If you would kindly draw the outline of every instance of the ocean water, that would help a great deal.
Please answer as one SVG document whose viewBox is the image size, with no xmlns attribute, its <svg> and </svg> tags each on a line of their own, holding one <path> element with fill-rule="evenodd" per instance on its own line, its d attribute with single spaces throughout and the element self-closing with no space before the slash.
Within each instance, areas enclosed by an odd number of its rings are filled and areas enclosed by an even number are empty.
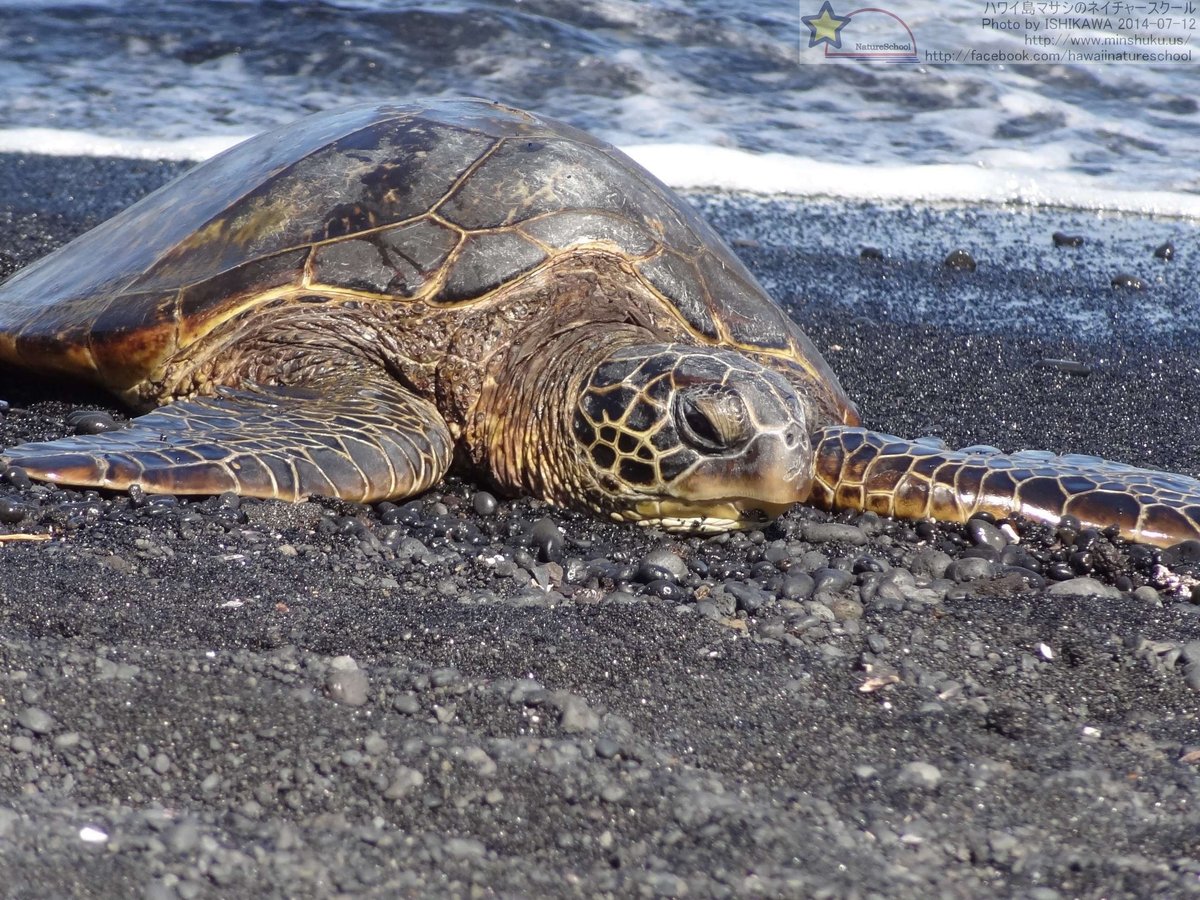
<svg viewBox="0 0 1200 900">
<path fill-rule="evenodd" d="M 763 193 L 968 202 L 1020 201 L 1101 210 L 1128 210 L 1200 218 L 1200 65 L 1188 64 L 895 65 L 865 59 L 806 65 L 808 30 L 800 18 L 818 12 L 816 0 L 309 0 L 305 2 L 185 0 L 0 0 L 0 150 L 202 158 L 250 134 L 307 113 L 366 98 L 470 95 L 498 99 L 567 120 L 614 141 L 676 187 L 730 187 Z M 938 3 L 893 3 L 925 45 L 1020 49 L 1021 37 L 981 26 L 981 0 L 944 0 Z"/>
</svg>

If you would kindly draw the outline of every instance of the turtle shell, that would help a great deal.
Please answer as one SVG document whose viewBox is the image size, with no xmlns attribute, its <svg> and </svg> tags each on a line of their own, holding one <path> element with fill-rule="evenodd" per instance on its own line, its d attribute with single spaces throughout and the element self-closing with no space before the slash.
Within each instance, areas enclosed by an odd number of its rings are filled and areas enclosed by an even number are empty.
<svg viewBox="0 0 1200 900">
<path fill-rule="evenodd" d="M 257 136 L 196 167 L 115 217 L 22 271 L 0 287 L 0 358 L 24 366 L 89 376 L 115 391 L 126 391 L 148 378 L 166 361 L 234 315 L 296 289 L 351 291 L 364 297 L 450 306 L 469 304 L 565 252 L 589 246 L 619 254 L 655 296 L 704 344 L 729 346 L 766 356 L 798 371 L 831 418 L 853 420 L 853 407 L 811 342 L 771 300 L 717 234 L 668 188 L 615 148 L 570 126 L 486 101 L 464 100 L 407 105 L 369 104 L 320 114 Z"/>
</svg>

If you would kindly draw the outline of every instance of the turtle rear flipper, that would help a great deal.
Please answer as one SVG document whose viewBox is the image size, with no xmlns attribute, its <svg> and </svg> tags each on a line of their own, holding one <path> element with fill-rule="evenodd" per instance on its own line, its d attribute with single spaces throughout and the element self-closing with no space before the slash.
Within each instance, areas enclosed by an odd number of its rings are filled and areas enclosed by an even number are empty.
<svg viewBox="0 0 1200 900">
<path fill-rule="evenodd" d="M 1017 515 L 1055 526 L 1064 515 L 1076 516 L 1084 526 L 1102 529 L 1116 525 L 1125 539 L 1165 547 L 1188 539 L 1200 539 L 1200 481 L 1191 477 L 1138 468 L 1093 457 L 1028 451 L 1005 454 L 987 447 L 954 451 L 939 446 L 849 427 L 828 427 L 813 435 L 815 460 L 812 503 L 825 508 L 867 510 L 900 518 L 963 522 L 983 511 L 999 517 Z"/>
<path fill-rule="evenodd" d="M 31 478 L 74 486 L 125 489 L 136 484 L 148 492 L 199 495 L 232 491 L 241 495 L 299 501 L 313 494 L 365 502 L 415 495 L 435 484 L 449 467 L 453 442 L 446 425 L 432 405 L 392 382 L 345 381 L 334 385 L 323 383 L 319 392 L 303 388 L 254 386 L 244 390 L 221 389 L 217 396 L 175 402 L 133 420 L 127 429 L 42 443 L 31 443 L 0 451 L 0 458 L 25 470 Z"/>
</svg>

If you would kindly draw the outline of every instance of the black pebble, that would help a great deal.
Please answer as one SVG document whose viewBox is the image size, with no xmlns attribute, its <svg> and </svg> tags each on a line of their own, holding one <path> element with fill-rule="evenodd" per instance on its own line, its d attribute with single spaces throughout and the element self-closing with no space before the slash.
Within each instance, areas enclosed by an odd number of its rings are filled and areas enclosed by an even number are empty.
<svg viewBox="0 0 1200 900">
<path fill-rule="evenodd" d="M 16 487 L 24 489 L 30 488 L 32 484 L 31 480 L 25 471 L 18 466 L 11 466 L 3 471 L 4 480 Z"/>
<path fill-rule="evenodd" d="M 1173 243 L 1168 240 L 1155 249 L 1154 256 L 1159 259 L 1167 261 L 1173 260 L 1176 251 Z"/>
<path fill-rule="evenodd" d="M 953 251 L 943 260 L 943 267 L 951 270 L 973 272 L 976 270 L 977 266 L 976 262 L 971 254 L 967 251 L 961 248 Z"/>
<path fill-rule="evenodd" d="M 886 571 L 890 566 L 875 557 L 867 556 L 862 556 L 855 559 L 852 569 L 852 572 L 857 575 L 868 573 L 881 573 Z"/>
<path fill-rule="evenodd" d="M 410 501 L 397 508 L 395 523 L 389 522 L 385 518 L 385 523 L 390 524 L 399 524 L 412 526 L 416 526 L 422 524 L 423 518 L 421 505 L 420 501 Z"/>
<path fill-rule="evenodd" d="M 1148 546 L 1139 544 L 1131 544 L 1128 549 L 1128 557 L 1131 565 L 1142 568 L 1155 564 L 1160 558 L 1160 551 Z"/>
<path fill-rule="evenodd" d="M 814 592 L 824 591 L 834 593 L 848 588 L 854 581 L 853 576 L 846 570 L 826 567 L 816 570 L 813 574 Z"/>
<path fill-rule="evenodd" d="M 768 577 L 774 574 L 778 571 L 774 563 L 765 560 L 757 563 L 751 567 L 750 575 L 754 578 L 761 578 Z"/>
<path fill-rule="evenodd" d="M 730 581 L 725 584 L 726 590 L 735 597 L 737 609 L 752 615 L 772 599 L 767 593 L 751 585 Z"/>
<path fill-rule="evenodd" d="M 9 498 L 0 498 L 0 523 L 9 524 L 14 524 L 23 520 L 27 513 L 26 508 L 21 504 Z"/>
<path fill-rule="evenodd" d="M 1090 551 L 1082 550 L 1076 550 L 1069 555 L 1069 565 L 1074 572 L 1079 575 L 1086 575 L 1092 573 L 1094 566 L 1094 559 L 1093 555 Z"/>
<path fill-rule="evenodd" d="M 1078 235 L 1071 235 L 1061 232 L 1055 232 L 1052 236 L 1053 244 L 1058 247 L 1081 247 L 1085 242 L 1085 237 Z"/>
<path fill-rule="evenodd" d="M 651 581 L 646 584 L 646 591 L 665 600 L 676 601 L 684 601 L 687 597 L 687 591 L 672 580 L 660 578 Z"/>
<path fill-rule="evenodd" d="M 1059 561 L 1048 564 L 1046 571 L 1046 576 L 1050 579 L 1056 581 L 1064 581 L 1076 577 L 1076 573 L 1066 561 Z"/>
<path fill-rule="evenodd" d="M 366 529 L 365 525 L 354 517 L 348 516 L 337 517 L 335 534 L 360 536 L 365 533 Z"/>
<path fill-rule="evenodd" d="M 585 562 L 585 569 L 592 576 L 614 582 L 627 581 L 632 580 L 634 572 L 628 571 L 629 567 L 622 563 L 614 562 L 604 558 L 597 558 Z"/>
<path fill-rule="evenodd" d="M 147 498 L 144 490 L 139 484 L 131 484 L 127 491 L 130 501 L 131 506 L 136 509 L 144 507 L 147 503 Z"/>
<path fill-rule="evenodd" d="M 426 525 L 434 535 L 441 536 L 445 536 L 451 534 L 461 525 L 461 521 L 457 518 L 448 514 L 440 514 L 427 521 Z"/>
<path fill-rule="evenodd" d="M 1040 574 L 1026 567 L 1015 565 L 1002 566 L 996 574 L 1003 576 L 1010 576 L 1014 575 L 1022 579 L 1029 588 L 1036 590 L 1045 587 L 1047 581 Z"/>
<path fill-rule="evenodd" d="M 952 561 L 945 571 L 945 577 L 957 582 L 965 582 L 991 578 L 995 573 L 995 567 L 991 561 L 980 558 L 963 555 L 959 558 Z"/>
<path fill-rule="evenodd" d="M 994 547 L 986 545 L 978 545 L 961 552 L 960 558 L 969 559 L 982 559 L 992 562 L 998 562 L 1000 558 L 1000 552 Z"/>
<path fill-rule="evenodd" d="M 498 504 L 496 497 L 487 491 L 477 491 L 472 498 L 472 506 L 476 513 L 483 516 L 492 515 L 496 511 Z"/>
<path fill-rule="evenodd" d="M 677 580 L 672 572 L 663 566 L 643 561 L 640 563 L 635 576 L 636 581 L 649 585 L 658 581 L 668 581 L 675 583 Z"/>
<path fill-rule="evenodd" d="M 1111 279 L 1111 285 L 1114 289 L 1142 291 L 1146 289 L 1146 284 L 1140 278 L 1124 273 L 1119 273 Z"/>
<path fill-rule="evenodd" d="M 109 413 L 98 411 L 80 410 L 73 412 L 67 416 L 66 422 L 68 426 L 72 428 L 75 434 L 83 435 L 104 433 L 119 429 L 121 425 L 116 422 Z"/>
<path fill-rule="evenodd" d="M 1082 529 L 1082 525 L 1080 521 L 1077 517 L 1070 515 L 1061 517 L 1057 531 L 1057 535 L 1060 541 L 1065 545 L 1072 545 Z"/>
<path fill-rule="evenodd" d="M 1043 567 L 1043 563 L 1037 559 L 1022 546 L 1014 544 L 1010 544 L 1004 548 L 1000 555 L 999 562 L 1005 566 L 1018 567 L 1031 571 L 1038 572 Z"/>
<path fill-rule="evenodd" d="M 556 524 L 550 518 L 541 518 L 534 523 L 531 538 L 532 545 L 538 549 L 538 558 L 540 562 L 559 562 L 562 557 L 562 553 L 565 541 L 562 533 Z"/>
<path fill-rule="evenodd" d="M 1200 540 L 1186 540 L 1163 550 L 1161 554 L 1160 560 L 1163 565 L 1170 567 L 1200 563 Z"/>
<path fill-rule="evenodd" d="M 888 638 L 881 634 L 874 633 L 867 635 L 866 640 L 870 652 L 877 654 L 884 652 L 890 645 Z"/>
<path fill-rule="evenodd" d="M 463 543 L 473 546 L 484 546 L 489 542 L 489 538 L 476 526 L 472 523 L 468 522 L 456 529 L 455 534 L 452 536 Z"/>
<path fill-rule="evenodd" d="M 611 738 L 606 736 L 601 736 L 595 743 L 595 752 L 597 756 L 603 759 L 614 759 L 621 751 L 620 744 Z"/>
<path fill-rule="evenodd" d="M 871 246 L 864 246 L 860 252 L 860 260 L 865 261 L 880 261 L 884 259 L 884 254 L 881 249 Z"/>
<path fill-rule="evenodd" d="M 966 526 L 967 533 L 976 546 L 985 546 L 993 549 L 998 552 L 1003 550 L 1008 545 L 1008 540 L 1002 532 L 994 525 L 977 516 L 969 520 Z"/>
<path fill-rule="evenodd" d="M 763 556 L 764 560 L 777 565 L 781 563 L 785 563 L 790 560 L 790 555 L 788 549 L 784 546 L 775 545 L 769 547 L 764 551 Z"/>
<path fill-rule="evenodd" d="M 741 563 L 735 562 L 724 561 L 720 562 L 714 562 L 710 567 L 709 576 L 720 579 L 746 579 L 749 575 L 749 570 L 747 566 Z"/>
<path fill-rule="evenodd" d="M 1092 367 L 1086 364 L 1073 360 L 1050 358 L 1043 358 L 1038 361 L 1036 365 L 1040 367 L 1060 371 L 1071 375 L 1088 376 L 1093 372 Z"/>
<path fill-rule="evenodd" d="M 811 597 L 814 589 L 814 579 L 806 573 L 797 572 L 788 574 L 783 580 L 778 590 L 779 596 L 783 599 L 797 601 Z"/>
</svg>

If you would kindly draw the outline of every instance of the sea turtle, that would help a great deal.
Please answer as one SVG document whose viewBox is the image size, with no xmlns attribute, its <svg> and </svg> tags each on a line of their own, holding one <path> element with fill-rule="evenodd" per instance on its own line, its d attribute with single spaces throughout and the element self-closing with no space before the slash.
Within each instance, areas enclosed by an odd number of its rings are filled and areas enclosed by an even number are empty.
<svg viewBox="0 0 1200 900">
<path fill-rule="evenodd" d="M 1069 512 L 1088 525 L 1117 525 L 1128 538 L 1165 545 L 1200 534 L 1200 481 L 1083 458 L 952 450 L 864 431 L 855 408 L 810 340 L 784 315 L 717 235 L 681 199 L 619 151 L 570 126 L 497 104 L 469 101 L 361 105 L 315 116 L 253 138 L 196 168 L 0 285 L 0 363 L 88 379 L 147 413 L 122 430 L 9 448 L 1 455 L 34 478 L 72 485 L 197 495 L 224 492 L 297 501 L 314 494 L 369 501 L 412 496 L 433 486 L 453 464 L 506 490 L 679 532 L 755 527 L 798 502 L 957 522 L 981 511 L 1052 521 Z"/>
</svg>

